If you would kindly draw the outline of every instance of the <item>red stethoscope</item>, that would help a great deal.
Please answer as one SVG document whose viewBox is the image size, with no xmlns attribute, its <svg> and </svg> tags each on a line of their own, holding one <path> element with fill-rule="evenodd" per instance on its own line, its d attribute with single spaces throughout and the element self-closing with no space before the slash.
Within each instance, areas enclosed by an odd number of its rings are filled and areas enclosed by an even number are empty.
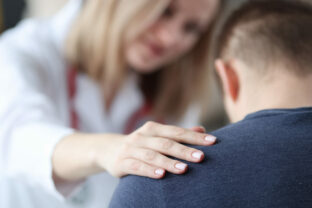
<svg viewBox="0 0 312 208">
<path fill-rule="evenodd" d="M 74 100 L 76 93 L 76 88 L 77 71 L 74 67 L 69 67 L 67 71 L 67 85 L 68 89 L 69 103 L 71 127 L 78 130 L 79 128 L 79 118 L 74 106 Z M 127 121 L 123 132 L 125 134 L 129 134 L 135 130 L 141 125 L 144 123 L 141 121 L 148 121 L 152 107 L 151 103 L 146 101 L 138 110 L 133 113 Z M 164 123 L 164 119 L 157 119 L 156 121 L 160 123 Z"/>
</svg>

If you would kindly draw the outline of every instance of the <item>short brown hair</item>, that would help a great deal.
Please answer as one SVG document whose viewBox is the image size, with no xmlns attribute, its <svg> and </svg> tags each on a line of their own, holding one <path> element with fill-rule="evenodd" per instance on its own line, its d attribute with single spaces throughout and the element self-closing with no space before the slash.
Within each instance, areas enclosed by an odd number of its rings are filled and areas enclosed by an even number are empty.
<svg viewBox="0 0 312 208">
<path fill-rule="evenodd" d="M 219 39 L 216 51 L 217 57 L 222 59 L 235 58 L 239 59 L 249 66 L 266 72 L 266 70 L 271 64 L 282 63 L 285 69 L 295 72 L 295 74 L 303 75 L 312 72 L 312 8 L 310 4 L 299 1 L 291 0 L 255 0 L 246 3 L 230 15 L 219 35 Z"/>
</svg>

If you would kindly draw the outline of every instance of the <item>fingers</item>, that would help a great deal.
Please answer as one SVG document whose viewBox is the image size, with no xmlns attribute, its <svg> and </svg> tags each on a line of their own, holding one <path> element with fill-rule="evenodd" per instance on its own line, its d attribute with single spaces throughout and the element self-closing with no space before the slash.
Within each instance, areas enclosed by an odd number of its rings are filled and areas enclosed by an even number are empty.
<svg viewBox="0 0 312 208">
<path fill-rule="evenodd" d="M 155 167 L 151 165 L 145 163 L 139 160 L 130 158 L 128 159 L 123 160 L 121 167 L 124 171 L 126 174 L 123 175 L 129 174 L 147 177 L 157 179 L 163 178 L 165 175 L 165 171 L 164 169 Z"/>
<path fill-rule="evenodd" d="M 158 179 L 164 177 L 166 171 L 176 174 L 182 174 L 186 172 L 188 167 L 185 163 L 172 159 L 166 156 L 171 156 L 183 160 L 191 162 L 199 162 L 203 160 L 205 154 L 201 151 L 184 145 L 182 143 L 197 145 L 203 145 L 207 146 L 216 143 L 216 137 L 206 134 L 204 127 L 194 127 L 190 129 L 186 129 L 174 126 L 164 125 L 153 122 L 147 122 L 144 126 L 131 134 L 126 136 L 127 138 L 121 147 L 118 158 L 115 164 L 119 164 L 115 171 L 117 176 L 121 177 L 128 174 L 143 176 Z"/>
<path fill-rule="evenodd" d="M 191 162 L 201 162 L 204 158 L 204 154 L 202 151 L 189 147 L 186 146 L 174 141 L 174 140 L 167 139 L 156 137 L 144 137 L 144 140 L 143 138 L 139 141 L 138 141 L 137 145 L 143 148 L 145 148 L 158 152 L 162 154 L 171 156 L 180 159 L 185 160 Z"/>
<path fill-rule="evenodd" d="M 159 167 L 168 171 L 175 174 L 182 174 L 186 172 L 188 167 L 187 164 L 181 162 L 176 160 L 171 159 L 153 150 L 140 148 L 133 149 L 134 152 L 131 153 L 132 157 L 154 167 Z"/>
<path fill-rule="evenodd" d="M 192 130 L 182 128 L 174 126 L 164 125 L 153 122 L 147 122 L 140 130 L 143 134 L 156 137 L 160 137 L 169 138 L 181 143 L 191 144 L 196 145 L 203 145 L 207 146 L 212 145 L 216 142 L 216 137 L 207 134 L 196 132 Z"/>
</svg>

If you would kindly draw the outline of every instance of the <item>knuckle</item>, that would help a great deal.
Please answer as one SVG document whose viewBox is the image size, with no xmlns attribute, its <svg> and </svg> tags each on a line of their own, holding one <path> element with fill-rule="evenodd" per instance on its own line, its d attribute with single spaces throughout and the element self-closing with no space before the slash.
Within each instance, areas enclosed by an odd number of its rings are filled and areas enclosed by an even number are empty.
<svg viewBox="0 0 312 208">
<path fill-rule="evenodd" d="M 136 132 L 132 133 L 129 137 L 128 142 L 132 143 L 136 143 L 141 137 L 142 139 L 142 134 L 139 132 Z"/>
<path fill-rule="evenodd" d="M 168 170 L 168 169 L 172 169 L 172 168 L 174 165 L 174 160 L 172 160 L 166 157 L 165 157 L 161 159 L 161 163 L 164 168 Z"/>
<path fill-rule="evenodd" d="M 161 146 L 162 149 L 167 150 L 171 149 L 173 147 L 174 143 L 173 141 L 169 140 L 164 140 L 166 141 L 162 141 Z"/>
<path fill-rule="evenodd" d="M 152 151 L 146 151 L 144 154 L 144 158 L 149 161 L 151 161 L 155 159 L 156 157 L 156 152 Z"/>
<path fill-rule="evenodd" d="M 178 137 L 180 137 L 186 134 L 186 130 L 182 128 L 175 127 L 174 132 L 175 130 L 175 135 Z"/>
<path fill-rule="evenodd" d="M 141 166 L 141 163 L 138 161 L 132 161 L 131 163 L 130 161 L 129 168 L 131 171 L 135 171 L 135 172 L 140 170 Z"/>
<path fill-rule="evenodd" d="M 154 129 L 152 128 L 155 128 L 156 123 L 152 121 L 149 121 L 145 123 L 143 127 L 145 129 L 143 130 L 149 131 Z"/>
<path fill-rule="evenodd" d="M 179 151 L 181 155 L 181 156 L 185 157 L 189 157 L 190 149 L 190 148 L 183 146 L 185 147 L 181 147 Z"/>
</svg>

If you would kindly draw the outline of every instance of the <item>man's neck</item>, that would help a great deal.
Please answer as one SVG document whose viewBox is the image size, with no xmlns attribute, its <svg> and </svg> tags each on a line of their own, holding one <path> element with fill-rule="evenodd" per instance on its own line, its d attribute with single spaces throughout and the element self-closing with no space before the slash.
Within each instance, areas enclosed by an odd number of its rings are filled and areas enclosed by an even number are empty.
<svg viewBox="0 0 312 208">
<path fill-rule="evenodd" d="M 273 109 L 296 108 L 312 106 L 312 75 L 303 76 L 299 78 L 295 78 L 295 74 L 293 77 L 289 76 L 283 76 L 282 74 L 280 78 L 276 78 L 271 82 L 255 88 L 256 89 L 252 95 L 250 95 L 245 107 L 244 114 L 246 115 L 258 111 L 268 109 Z"/>
</svg>

